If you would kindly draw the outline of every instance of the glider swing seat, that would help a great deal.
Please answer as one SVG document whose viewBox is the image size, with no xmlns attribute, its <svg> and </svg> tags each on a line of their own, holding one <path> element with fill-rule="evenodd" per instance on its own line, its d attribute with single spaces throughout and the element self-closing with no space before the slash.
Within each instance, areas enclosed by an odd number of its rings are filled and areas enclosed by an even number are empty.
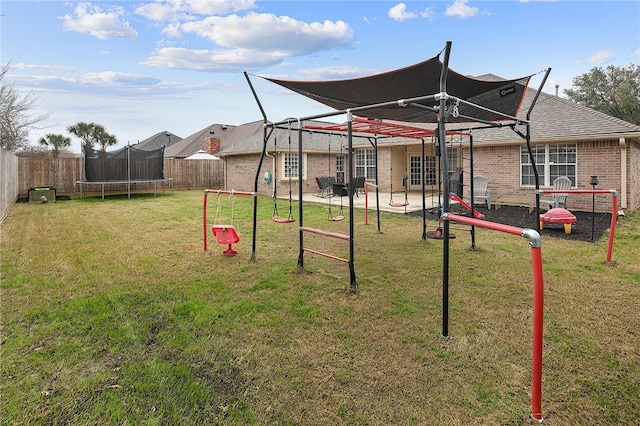
<svg viewBox="0 0 640 426">
<path fill-rule="evenodd" d="M 216 213 L 214 219 L 214 224 L 212 227 L 212 232 L 216 238 L 219 244 L 227 245 L 227 249 L 222 252 L 226 256 L 233 256 L 237 254 L 237 250 L 233 249 L 233 244 L 238 243 L 240 238 L 233 224 L 235 205 L 235 199 L 233 190 L 230 195 L 231 205 L 231 225 L 217 225 L 216 223 L 219 215 L 221 202 L 221 195 L 219 191 L 217 198 Z"/>
<path fill-rule="evenodd" d="M 292 174 L 289 170 L 289 195 L 288 206 L 289 212 L 287 218 L 279 215 L 277 201 L 277 183 L 279 178 L 278 169 L 278 165 L 279 161 L 277 147 L 277 137 L 275 132 L 274 135 L 274 146 L 275 156 L 274 179 L 274 190 L 273 195 L 274 205 L 272 217 L 272 221 L 276 223 L 291 223 L 295 222 L 292 211 Z M 291 139 L 290 128 L 288 134 L 288 154 L 291 155 Z"/>
<path fill-rule="evenodd" d="M 235 256 L 238 252 L 232 246 L 240 241 L 240 237 L 233 223 L 234 219 L 235 201 L 235 195 L 248 195 L 255 196 L 255 193 L 251 192 L 216 190 L 206 189 L 204 195 L 203 217 L 204 229 L 204 251 L 207 251 L 207 197 L 208 193 L 217 193 L 216 211 L 214 219 L 214 223 L 211 230 L 216 239 L 219 244 L 228 246 L 222 253 L 226 256 Z M 220 212 L 221 204 L 221 194 L 229 194 L 231 202 L 231 224 L 216 224 Z"/>
</svg>

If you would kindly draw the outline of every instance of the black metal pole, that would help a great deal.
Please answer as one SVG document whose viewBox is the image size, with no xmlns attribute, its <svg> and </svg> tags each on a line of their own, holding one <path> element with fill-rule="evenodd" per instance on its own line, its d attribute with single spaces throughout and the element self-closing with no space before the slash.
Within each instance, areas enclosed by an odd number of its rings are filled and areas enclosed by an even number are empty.
<svg viewBox="0 0 640 426">
<path fill-rule="evenodd" d="M 535 228 L 538 233 L 540 232 L 540 223 L 539 219 L 540 215 L 540 195 L 538 191 L 539 189 L 539 176 L 531 145 L 530 120 L 531 114 L 534 107 L 551 70 L 551 68 L 548 68 L 539 87 L 527 113 L 526 118 L 527 122 L 525 139 L 529 156 L 532 166 L 535 178 L 535 187 L 536 191 L 535 198 L 536 207 L 535 224 Z"/>
<path fill-rule="evenodd" d="M 425 159 L 425 141 L 423 137 L 421 140 L 421 168 L 422 194 L 422 213 L 423 225 L 422 240 L 427 240 L 427 230 L 426 207 L 426 203 L 425 198 L 426 194 L 426 190 Z"/>
<path fill-rule="evenodd" d="M 447 41 L 445 49 L 445 53 L 440 78 L 440 88 L 438 122 L 438 136 L 440 147 L 442 169 L 444 185 L 443 213 L 449 213 L 449 180 L 447 164 L 446 135 L 446 88 L 448 65 L 452 41 Z M 442 296 L 443 300 L 442 335 L 443 338 L 447 338 L 449 334 L 448 330 L 449 308 L 449 240 L 450 233 L 448 220 L 444 220 L 443 239 L 443 281 Z"/>
<path fill-rule="evenodd" d="M 591 235 L 591 242 L 595 241 L 595 193 L 592 193 L 592 214 Z M 595 191 L 598 180 L 597 176 L 592 175 L 590 179 L 590 184 L 592 185 L 592 189 Z"/>
<path fill-rule="evenodd" d="M 352 123 L 353 117 L 350 111 L 347 114 L 348 136 L 348 180 L 349 212 L 349 260 L 350 282 L 350 289 L 357 292 L 358 286 L 356 279 L 354 260 L 355 259 L 354 240 L 354 202 L 353 197 L 355 188 L 354 185 L 353 160 L 353 152 Z"/>
<path fill-rule="evenodd" d="M 303 158 L 302 135 L 302 128 L 300 119 L 298 119 L 298 179 L 299 201 L 299 222 L 300 226 L 299 235 L 299 248 L 298 267 L 303 268 L 304 266 L 304 233 L 301 228 L 304 226 L 303 217 L 303 184 L 302 180 L 303 174 L 302 164 Z"/>
<path fill-rule="evenodd" d="M 375 134 L 374 141 L 374 148 L 376 169 L 375 170 L 375 181 L 376 189 L 375 187 L 376 198 L 376 202 L 377 224 L 377 232 L 381 234 L 381 219 L 380 214 L 379 191 L 379 186 L 378 163 L 378 138 Z"/>
<path fill-rule="evenodd" d="M 473 166 L 474 162 L 473 149 L 473 134 L 471 133 L 469 134 L 470 166 L 470 202 L 472 210 L 472 216 L 475 211 L 474 192 L 474 170 Z M 475 225 L 471 225 L 471 238 L 472 242 L 470 248 L 475 250 L 476 246 L 475 241 Z"/>
<path fill-rule="evenodd" d="M 595 239 L 595 193 L 593 193 L 592 196 L 592 212 L 591 241 L 593 242 Z M 595 190 L 595 185 L 593 185 L 593 189 Z"/>
<path fill-rule="evenodd" d="M 261 155 L 255 177 L 254 184 L 253 216 L 252 243 L 252 249 L 251 260 L 255 260 L 256 255 L 257 227 L 258 196 L 257 198 L 258 188 L 258 182 L 266 151 L 267 144 L 270 133 L 267 136 L 267 117 L 255 90 L 246 71 L 245 70 L 244 75 L 260 111 L 263 118 L 263 145 Z"/>
</svg>

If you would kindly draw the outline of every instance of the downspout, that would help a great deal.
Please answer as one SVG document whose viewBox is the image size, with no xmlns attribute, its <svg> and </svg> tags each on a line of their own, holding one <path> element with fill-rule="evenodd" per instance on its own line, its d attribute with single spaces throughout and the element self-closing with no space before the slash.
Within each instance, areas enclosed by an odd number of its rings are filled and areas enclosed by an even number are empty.
<svg viewBox="0 0 640 426">
<path fill-rule="evenodd" d="M 621 183 L 621 191 L 620 189 L 621 196 L 620 198 L 621 208 L 626 209 L 627 207 L 627 167 L 628 153 L 626 140 L 623 136 L 619 140 L 619 144 L 621 151 L 621 164 L 620 168 L 621 176 L 620 175 Z"/>
</svg>

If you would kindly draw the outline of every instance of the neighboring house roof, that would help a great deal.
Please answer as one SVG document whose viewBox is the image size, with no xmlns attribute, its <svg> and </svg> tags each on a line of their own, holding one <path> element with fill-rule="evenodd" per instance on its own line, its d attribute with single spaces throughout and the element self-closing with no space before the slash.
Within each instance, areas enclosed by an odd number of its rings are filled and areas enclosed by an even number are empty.
<svg viewBox="0 0 640 426">
<path fill-rule="evenodd" d="M 221 147 L 224 147 L 227 139 L 233 134 L 237 126 L 222 124 L 212 124 L 185 138 L 165 150 L 165 158 L 185 158 L 196 152 L 205 148 L 204 144 L 206 139 L 212 137 L 218 137 L 221 141 Z"/>
<path fill-rule="evenodd" d="M 197 152 L 185 158 L 187 160 L 219 160 L 220 158 L 214 155 L 209 154 L 207 151 L 203 150 L 198 150 Z"/>
<path fill-rule="evenodd" d="M 250 123 L 237 127 L 243 129 L 243 134 L 235 134 L 232 143 L 226 145 L 218 154 L 222 157 L 232 155 L 261 153 L 263 146 L 263 121 Z M 339 152 L 341 148 L 346 152 L 347 144 L 346 134 L 330 134 L 320 131 L 306 131 L 302 133 L 305 152 L 327 152 L 330 146 L 332 152 Z M 298 144 L 297 121 L 290 130 L 286 128 L 277 128 L 271 135 L 267 144 L 267 151 L 272 152 L 276 149 L 280 152 L 289 150 L 289 139 L 291 143 L 291 150 L 297 152 Z M 352 142 L 353 147 L 370 146 L 369 140 L 357 137 Z M 304 121 L 303 126 L 312 124 L 319 126 L 333 123 L 314 120 Z M 373 135 L 365 135 L 370 137 Z"/>
<path fill-rule="evenodd" d="M 600 112 L 574 103 L 560 97 L 541 92 L 532 111 L 531 120 L 531 142 L 608 139 L 622 137 L 640 138 L 640 126 L 635 125 Z M 210 136 L 210 130 L 221 139 L 221 150 L 215 154 L 220 157 L 261 153 L 263 146 L 263 121 L 257 121 L 235 126 L 212 125 L 166 149 L 165 156 L 183 158 L 202 148 L 205 138 Z M 339 152 L 341 145 L 346 153 L 347 142 L 346 135 L 328 134 L 321 131 L 314 131 L 309 135 L 305 133 L 303 139 L 305 152 L 328 152 L 330 147 L 332 152 Z M 484 128 L 473 131 L 474 143 L 494 144 L 520 144 L 525 141 L 509 127 L 487 128 L 481 123 L 474 126 Z M 291 132 L 285 128 L 277 128 L 268 140 L 267 151 L 271 153 L 276 149 L 273 142 L 277 141 L 277 150 L 281 152 L 289 149 L 289 138 L 291 138 L 291 150 L 297 151 L 298 142 L 297 119 L 293 123 Z M 524 119 L 538 91 L 528 88 L 517 118 Z M 420 140 L 395 137 L 379 137 L 377 146 L 384 146 L 403 143 L 420 143 Z M 370 139 L 375 135 L 355 134 L 352 143 L 353 147 L 371 147 Z M 302 124 L 319 126 L 333 124 L 325 121 L 309 120 Z M 434 129 L 434 124 L 412 123 L 411 126 Z M 500 80 L 501 78 L 490 74 L 475 78 L 490 80 Z M 447 131 L 455 131 L 460 125 L 448 124 Z M 517 130 L 524 133 L 526 127 L 518 126 Z"/>
<path fill-rule="evenodd" d="M 158 149 L 163 146 L 167 149 L 169 147 L 177 143 L 183 139 L 167 131 L 162 131 L 132 146 L 138 149 L 146 151 L 153 151 Z"/>
</svg>

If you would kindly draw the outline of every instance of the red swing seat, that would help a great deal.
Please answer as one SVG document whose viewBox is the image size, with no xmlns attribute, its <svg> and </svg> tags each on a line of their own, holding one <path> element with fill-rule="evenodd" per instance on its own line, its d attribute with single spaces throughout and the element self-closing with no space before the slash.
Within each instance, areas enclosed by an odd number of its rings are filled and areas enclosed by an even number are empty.
<svg viewBox="0 0 640 426">
<path fill-rule="evenodd" d="M 234 226 L 228 225 L 213 225 L 212 228 L 212 232 L 216 237 L 219 244 L 225 244 L 229 247 L 223 251 L 223 255 L 232 256 L 237 254 L 237 251 L 233 249 L 232 244 L 239 242 L 240 240 L 239 236 Z"/>
<path fill-rule="evenodd" d="M 291 218 L 287 218 L 280 216 L 273 216 L 272 219 L 273 222 L 278 223 L 291 223 L 295 222 L 295 219 Z"/>
</svg>

